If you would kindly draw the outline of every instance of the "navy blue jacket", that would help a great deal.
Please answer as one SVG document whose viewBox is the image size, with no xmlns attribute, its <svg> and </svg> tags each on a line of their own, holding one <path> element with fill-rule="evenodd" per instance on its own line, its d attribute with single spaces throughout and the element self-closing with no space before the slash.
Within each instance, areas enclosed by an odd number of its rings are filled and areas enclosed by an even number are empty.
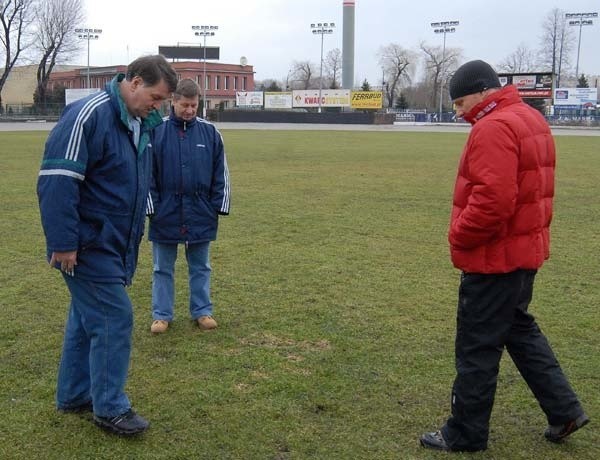
<svg viewBox="0 0 600 460">
<path fill-rule="evenodd" d="M 229 215 L 230 201 L 230 190 L 229 175 L 222 137 L 214 125 L 200 118 L 195 118 L 187 122 L 177 117 L 172 111 L 170 117 L 155 130 L 152 144 L 153 160 L 153 183 L 151 191 L 153 209 L 147 211 L 151 215 L 149 237 L 151 241 L 163 243 L 195 243 L 211 241 L 216 239 L 218 224 L 218 215 Z"/>
<path fill-rule="evenodd" d="M 143 121 L 137 151 L 128 122 L 128 114 L 119 92 L 119 84 L 125 76 L 119 73 L 102 91 L 68 105 L 47 140 L 37 186 L 42 225 L 46 236 L 48 257 L 54 252 L 77 251 L 77 264 L 74 271 L 76 277 L 99 282 L 114 282 L 130 284 L 136 267 L 139 244 L 143 235 L 145 212 L 151 176 L 151 157 L 147 151 L 150 138 L 150 130 L 162 122 L 160 115 L 154 111 Z"/>
</svg>

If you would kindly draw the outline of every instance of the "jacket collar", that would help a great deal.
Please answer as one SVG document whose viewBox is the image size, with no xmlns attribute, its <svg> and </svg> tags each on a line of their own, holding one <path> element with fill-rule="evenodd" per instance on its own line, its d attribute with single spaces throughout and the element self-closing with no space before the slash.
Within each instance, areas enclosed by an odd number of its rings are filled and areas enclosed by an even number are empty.
<svg viewBox="0 0 600 460">
<path fill-rule="evenodd" d="M 197 117 L 195 117 L 190 120 L 184 120 L 181 118 L 176 116 L 173 107 L 171 107 L 171 110 L 169 118 L 171 122 L 181 129 L 185 130 L 189 127 L 193 125 L 197 122 Z"/>
<path fill-rule="evenodd" d="M 507 85 L 500 90 L 491 94 L 480 103 L 473 107 L 470 112 L 469 112 L 463 116 L 464 120 L 470 123 L 473 125 L 487 115 L 497 109 L 523 101 L 522 100 L 517 89 L 512 85 Z"/>
<path fill-rule="evenodd" d="M 125 129 L 130 130 L 128 118 L 128 111 L 121 95 L 120 88 L 120 84 L 125 77 L 125 74 L 119 72 L 106 86 L 106 91 L 110 96 L 112 105 Z M 147 117 L 141 119 L 140 136 L 137 148 L 139 156 L 144 153 L 150 141 L 150 131 L 164 122 L 162 118 L 157 110 L 153 110 Z"/>
<path fill-rule="evenodd" d="M 129 130 L 128 111 L 121 95 L 120 88 L 120 84 L 125 78 L 125 74 L 119 73 L 107 84 L 106 89 L 110 96 L 114 107 L 118 114 L 122 124 Z M 141 127 L 141 131 L 149 131 L 162 123 L 162 118 L 157 110 L 153 110 L 146 118 L 142 118 Z"/>
</svg>

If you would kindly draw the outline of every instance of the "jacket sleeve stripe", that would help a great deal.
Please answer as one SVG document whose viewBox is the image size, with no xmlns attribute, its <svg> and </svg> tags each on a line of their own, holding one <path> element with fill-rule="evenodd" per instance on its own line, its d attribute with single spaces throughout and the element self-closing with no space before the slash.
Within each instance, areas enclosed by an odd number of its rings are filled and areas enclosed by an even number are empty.
<svg viewBox="0 0 600 460">
<path fill-rule="evenodd" d="M 146 211 L 146 215 L 149 216 L 154 214 L 154 205 L 151 194 L 150 192 L 147 197 Z"/>
<path fill-rule="evenodd" d="M 83 174 L 85 173 L 85 165 L 75 162 L 67 160 L 61 159 L 46 159 L 42 161 L 42 165 L 41 169 L 65 169 L 69 170 Z"/>
<path fill-rule="evenodd" d="M 229 213 L 230 201 L 230 185 L 229 172 L 226 158 L 224 156 L 224 196 L 221 209 L 221 213 Z"/>
<path fill-rule="evenodd" d="M 81 181 L 85 180 L 85 176 L 76 172 L 64 169 L 45 169 L 39 171 L 39 176 L 44 176 L 59 175 L 71 177 Z"/>
<path fill-rule="evenodd" d="M 108 102 L 110 99 L 109 95 L 105 92 L 101 92 L 101 93 L 88 101 L 83 107 L 79 113 L 73 125 L 73 128 L 71 132 L 65 158 L 69 160 L 77 161 L 79 149 L 83 135 L 83 124 L 89 119 L 95 108 L 104 103 Z"/>
</svg>

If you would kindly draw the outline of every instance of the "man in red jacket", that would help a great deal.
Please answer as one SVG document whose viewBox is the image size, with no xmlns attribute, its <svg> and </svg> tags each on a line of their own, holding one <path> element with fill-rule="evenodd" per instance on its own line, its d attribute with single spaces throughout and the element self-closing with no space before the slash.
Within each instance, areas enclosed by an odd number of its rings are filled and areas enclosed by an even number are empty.
<svg viewBox="0 0 600 460">
<path fill-rule="evenodd" d="M 544 434 L 549 441 L 560 442 L 589 421 L 560 367 L 546 339 L 528 310 L 537 270 L 549 256 L 549 230 L 554 192 L 555 149 L 550 129 L 540 113 L 523 102 L 513 85 L 502 88 L 496 72 L 485 62 L 477 60 L 466 63 L 457 70 L 450 82 L 450 94 L 456 108 L 456 114 L 474 125 L 460 160 L 455 187 L 449 237 L 452 263 L 461 270 L 455 348 L 456 372 L 451 401 L 452 414 L 440 431 L 424 434 L 420 440 L 423 447 L 451 451 L 476 451 L 487 449 L 489 424 L 502 352 L 506 349 L 545 413 L 549 424 Z"/>
</svg>

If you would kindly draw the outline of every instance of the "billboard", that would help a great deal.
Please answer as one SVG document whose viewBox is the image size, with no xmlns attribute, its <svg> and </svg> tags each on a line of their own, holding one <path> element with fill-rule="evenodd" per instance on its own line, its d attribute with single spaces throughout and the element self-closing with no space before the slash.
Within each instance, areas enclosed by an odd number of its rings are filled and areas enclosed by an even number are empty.
<svg viewBox="0 0 600 460">
<path fill-rule="evenodd" d="M 382 91 L 352 91 L 351 96 L 351 107 L 354 109 L 381 109 L 383 104 L 383 95 Z"/>
<path fill-rule="evenodd" d="M 498 74 L 500 81 L 503 86 L 510 84 L 514 85 L 518 90 L 521 97 L 526 98 L 552 98 L 552 90 L 553 80 L 551 71 L 546 73 L 517 73 L 513 74 L 503 73 Z"/>
<path fill-rule="evenodd" d="M 350 107 L 350 90 L 342 89 L 336 90 L 329 89 L 321 91 L 321 107 Z M 319 89 L 315 90 L 293 90 L 293 107 L 298 108 L 319 107 Z"/>
<path fill-rule="evenodd" d="M 557 88 L 554 92 L 554 106 L 570 106 L 573 108 L 595 108 L 598 101 L 598 88 Z"/>
<path fill-rule="evenodd" d="M 239 90 L 236 94 L 236 105 L 239 107 L 263 107 L 263 92 L 258 91 L 248 92 L 242 91 L 241 93 Z"/>
<path fill-rule="evenodd" d="M 77 100 L 100 91 L 100 88 L 84 88 L 82 89 L 65 89 L 65 106 Z"/>
<path fill-rule="evenodd" d="M 264 105 L 265 109 L 292 109 L 292 92 L 264 92 Z"/>
<path fill-rule="evenodd" d="M 159 46 L 158 54 L 162 55 L 168 59 L 195 59 L 200 60 L 204 59 L 204 50 L 206 50 L 206 59 L 217 60 L 219 59 L 219 55 L 220 47 L 214 47 L 188 46 Z"/>
</svg>

